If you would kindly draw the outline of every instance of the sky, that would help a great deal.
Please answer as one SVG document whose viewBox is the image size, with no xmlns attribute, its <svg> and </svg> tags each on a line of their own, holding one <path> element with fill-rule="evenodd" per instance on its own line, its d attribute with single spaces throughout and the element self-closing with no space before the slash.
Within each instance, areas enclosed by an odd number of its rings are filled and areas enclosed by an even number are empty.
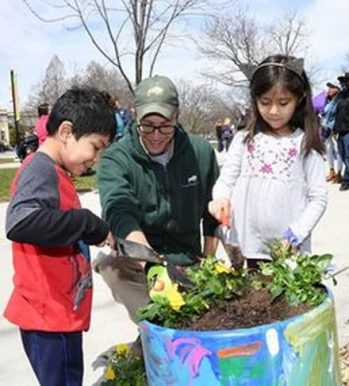
<svg viewBox="0 0 349 386">
<path fill-rule="evenodd" d="M 61 23 L 43 23 L 32 14 L 21 0 L 3 0 L 0 9 L 1 30 L 0 39 L 0 108 L 11 108 L 10 72 L 12 68 L 17 75 L 20 105 L 26 103 L 31 89 L 44 77 L 46 69 L 53 55 L 57 55 L 64 64 L 67 75 L 85 67 L 92 59 L 105 65 L 105 60 L 89 41 L 84 32 L 79 30 L 67 31 Z M 306 20 L 307 26 L 311 33 L 309 41 L 311 61 L 321 69 L 321 75 L 324 81 L 333 80 L 342 72 L 345 61 L 345 54 L 349 53 L 349 46 L 348 42 L 349 30 L 348 16 L 349 12 L 349 0 L 240 0 L 241 4 L 248 5 L 251 11 L 261 20 L 273 20 L 286 11 L 296 10 Z M 165 54 L 158 63 L 157 72 L 168 76 L 175 80 L 180 79 L 192 80 L 199 77 L 200 72 L 207 63 L 194 50 L 177 46 L 167 50 Z M 32 4 L 40 9 L 44 0 L 31 0 Z"/>
</svg>

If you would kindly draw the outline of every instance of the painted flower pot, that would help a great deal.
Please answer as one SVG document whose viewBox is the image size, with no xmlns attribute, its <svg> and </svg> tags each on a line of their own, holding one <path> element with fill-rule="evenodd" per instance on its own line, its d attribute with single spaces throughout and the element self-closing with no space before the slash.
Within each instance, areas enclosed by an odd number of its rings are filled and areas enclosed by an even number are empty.
<svg viewBox="0 0 349 386">
<path fill-rule="evenodd" d="M 282 321 L 250 328 L 218 331 L 187 331 L 166 328 L 144 321 L 140 324 L 140 328 L 149 386 L 214 386 L 218 385 L 231 386 L 341 386 L 338 353 L 338 343 L 333 296 L 329 291 L 329 296 L 322 304 L 307 312 L 292 318 Z"/>
</svg>

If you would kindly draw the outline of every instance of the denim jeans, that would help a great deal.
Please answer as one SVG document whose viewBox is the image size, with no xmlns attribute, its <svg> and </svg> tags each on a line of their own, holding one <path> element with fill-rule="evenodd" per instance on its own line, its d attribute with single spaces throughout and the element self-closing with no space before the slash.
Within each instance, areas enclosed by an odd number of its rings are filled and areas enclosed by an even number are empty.
<svg viewBox="0 0 349 386">
<path fill-rule="evenodd" d="M 66 333 L 52 332 L 32 331 L 28 331 L 20 329 L 21 336 L 24 349 L 39 382 L 40 386 L 81 386 L 83 377 L 82 332 Z"/>
<path fill-rule="evenodd" d="M 343 165 L 342 160 L 338 152 L 338 147 L 337 140 L 332 136 L 334 135 L 330 135 L 326 140 L 325 142 L 326 148 L 326 154 L 328 165 L 330 169 L 335 169 L 336 173 L 341 173 L 343 168 Z M 336 160 L 337 167 L 335 167 L 335 162 Z"/>
<path fill-rule="evenodd" d="M 338 151 L 340 155 L 345 167 L 344 172 L 342 179 L 342 183 L 349 184 L 349 132 L 347 133 L 339 134 L 338 139 Z"/>
</svg>

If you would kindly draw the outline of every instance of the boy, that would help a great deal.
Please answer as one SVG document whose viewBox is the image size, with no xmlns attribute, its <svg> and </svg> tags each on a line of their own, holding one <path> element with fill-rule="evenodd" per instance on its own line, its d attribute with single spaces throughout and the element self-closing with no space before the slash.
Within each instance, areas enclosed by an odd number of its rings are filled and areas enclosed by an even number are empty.
<svg viewBox="0 0 349 386">
<path fill-rule="evenodd" d="M 54 105 L 47 123 L 48 138 L 36 153 L 26 159 L 16 175 L 12 187 L 12 197 L 8 208 L 6 222 L 6 233 L 8 238 L 13 241 L 14 289 L 4 314 L 8 320 L 19 326 L 23 345 L 28 358 L 41 386 L 77 386 L 82 384 L 83 373 L 82 332 L 89 329 L 92 294 L 92 280 L 89 250 L 86 244 L 97 245 L 106 243 L 113 245 L 114 241 L 107 224 L 87 209 L 81 209 L 79 199 L 70 177 L 80 175 L 97 161 L 101 152 L 115 136 L 115 122 L 114 113 L 101 93 L 94 89 L 84 89 L 74 88 L 64 93 Z"/>
</svg>

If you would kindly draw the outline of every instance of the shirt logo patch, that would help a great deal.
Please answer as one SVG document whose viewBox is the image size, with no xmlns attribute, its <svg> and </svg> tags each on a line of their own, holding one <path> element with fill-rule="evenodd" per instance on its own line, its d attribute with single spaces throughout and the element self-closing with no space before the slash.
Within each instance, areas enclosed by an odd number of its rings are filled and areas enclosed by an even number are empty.
<svg viewBox="0 0 349 386">
<path fill-rule="evenodd" d="M 198 183 L 198 177 L 197 175 L 193 175 L 187 178 L 187 183 L 181 186 L 186 187 L 196 186 Z"/>
<path fill-rule="evenodd" d="M 197 180 L 197 175 L 194 175 L 188 178 L 188 184 L 196 184 Z"/>
</svg>

